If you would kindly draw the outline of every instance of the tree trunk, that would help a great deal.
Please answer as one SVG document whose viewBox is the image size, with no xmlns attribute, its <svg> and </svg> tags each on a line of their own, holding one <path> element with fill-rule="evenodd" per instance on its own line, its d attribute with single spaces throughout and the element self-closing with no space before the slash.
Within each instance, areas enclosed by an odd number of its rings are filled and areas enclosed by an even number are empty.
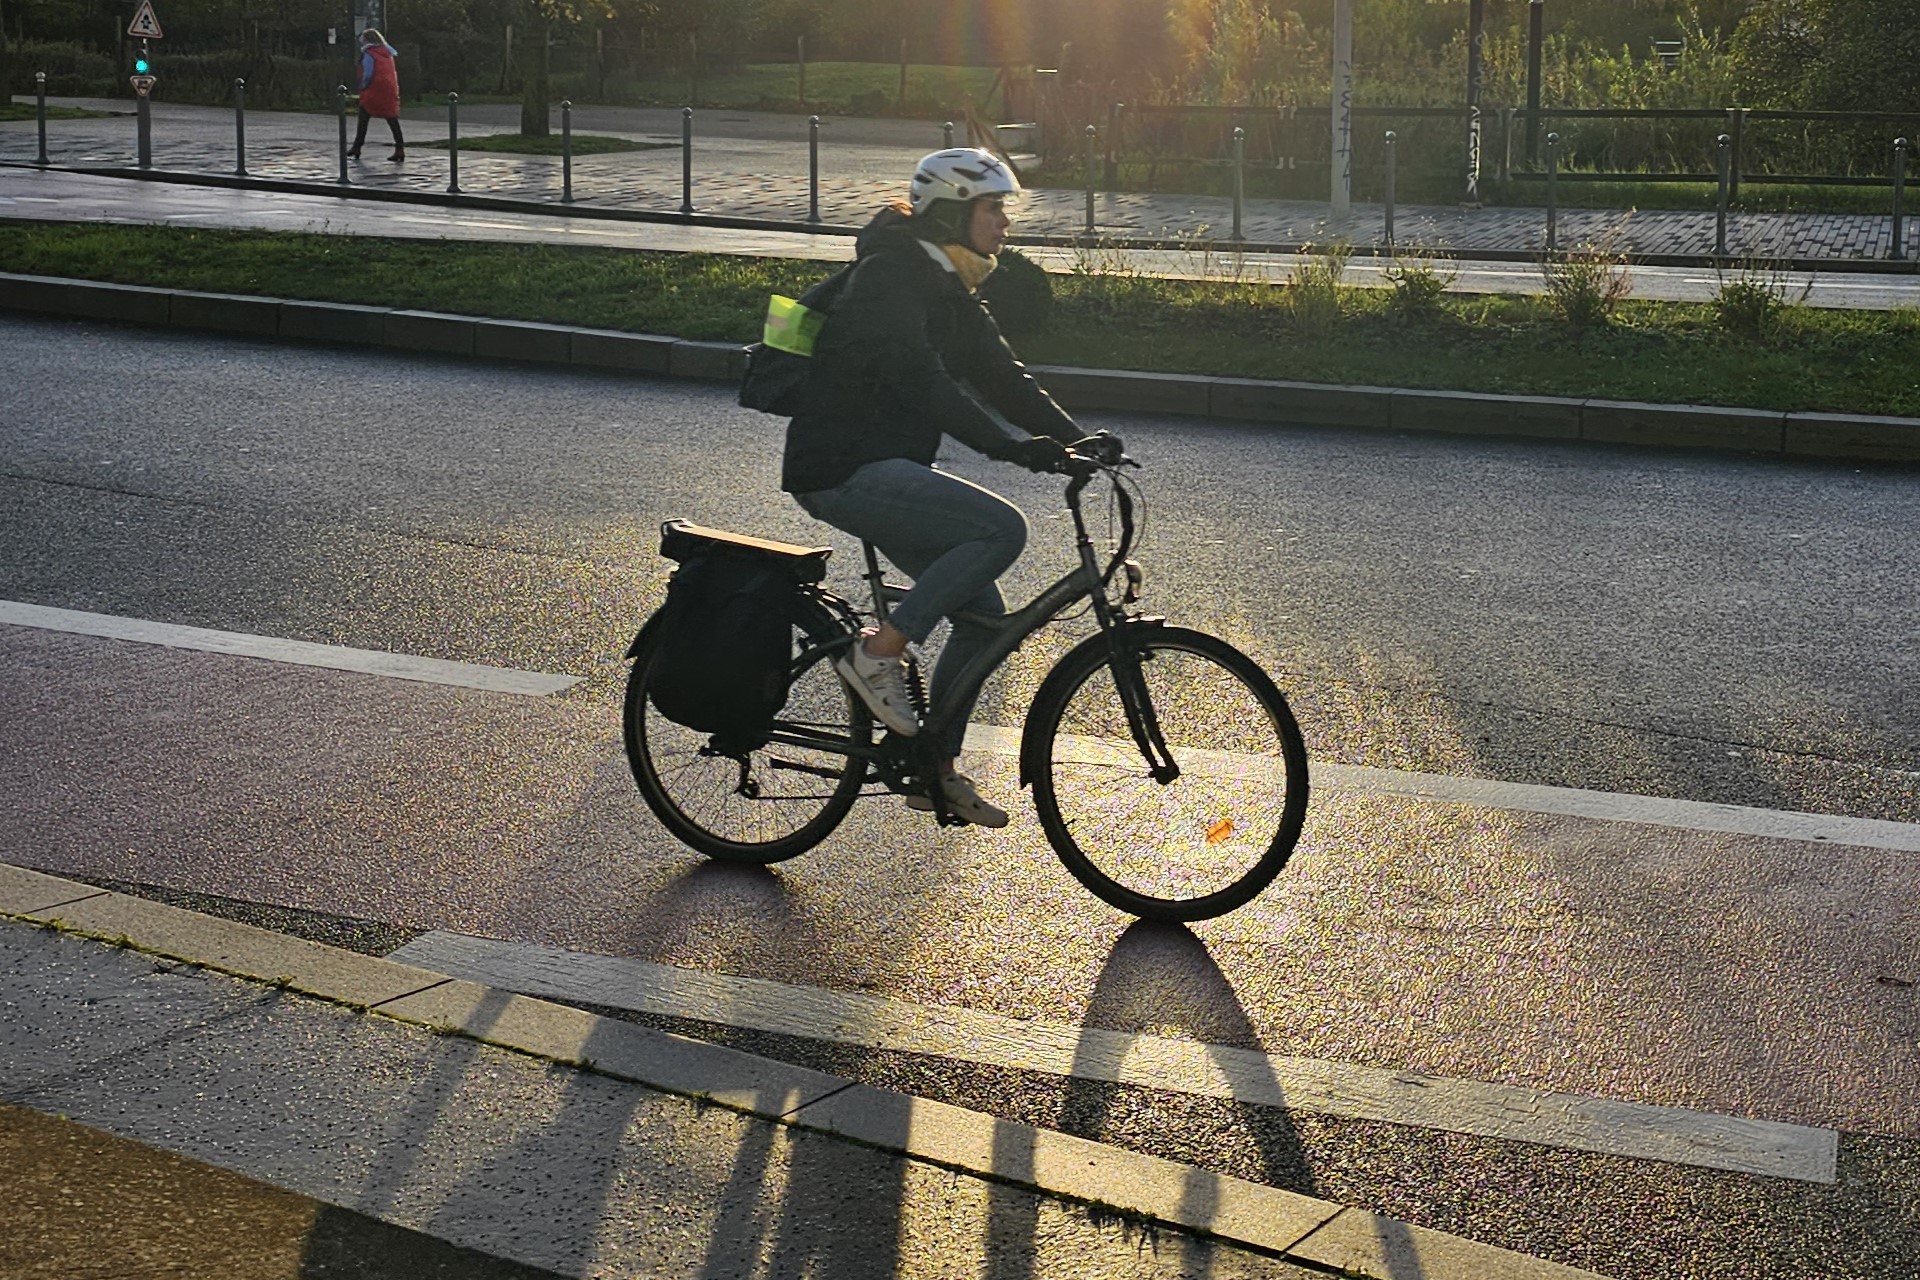
<svg viewBox="0 0 1920 1280">
<path fill-rule="evenodd" d="M 521 135 L 531 137 L 549 137 L 549 112 L 550 22 L 538 4 L 527 5 L 527 27 L 521 39 L 522 90 L 521 95 Z"/>
</svg>

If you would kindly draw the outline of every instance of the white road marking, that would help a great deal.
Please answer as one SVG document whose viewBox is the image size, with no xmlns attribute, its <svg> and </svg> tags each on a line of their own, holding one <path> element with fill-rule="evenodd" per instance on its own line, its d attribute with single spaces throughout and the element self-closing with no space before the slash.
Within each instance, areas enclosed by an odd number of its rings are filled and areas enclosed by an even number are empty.
<svg viewBox="0 0 1920 1280">
<path fill-rule="evenodd" d="M 170 624 L 0 600 L 0 624 L 25 627 L 231 655 L 415 681 L 532 696 L 546 696 L 564 691 L 583 677 L 537 673 L 497 667 Z"/>
<path fill-rule="evenodd" d="M 1771 810 L 1722 804 L 1376 768 L 1315 761 L 1310 764 L 1311 785 L 1318 791 L 1400 796 L 1415 800 L 1766 838 L 1920 853 L 1920 825 L 1886 820 Z M 0 625 L 22 626 L 528 696 L 550 696 L 578 684 L 582 678 L 169 624 L 0 600 Z M 974 723 L 968 727 L 966 749 L 1017 757 L 1020 730 Z M 1208 768 L 1236 773 L 1273 768 L 1268 762 L 1208 752 Z"/>
<path fill-rule="evenodd" d="M 1316 791 L 1401 796 L 1417 800 L 1719 833 L 1920 853 L 1920 824 L 1739 806 L 1733 805 L 1347 765 L 1315 760 L 1309 766 L 1310 787 Z M 968 750 L 1018 756 L 1019 730 L 971 724 L 964 744 Z"/>
<path fill-rule="evenodd" d="M 1837 1131 L 1552 1092 L 1525 1087 L 1448 1079 L 1153 1036 L 1013 1018 L 975 1010 L 920 1005 L 893 999 L 696 971 L 630 959 L 432 931 L 392 953 L 395 960 L 518 993 L 778 1034 L 1055 1075 L 1619 1156 L 1827 1184 L 1837 1181 Z"/>
</svg>

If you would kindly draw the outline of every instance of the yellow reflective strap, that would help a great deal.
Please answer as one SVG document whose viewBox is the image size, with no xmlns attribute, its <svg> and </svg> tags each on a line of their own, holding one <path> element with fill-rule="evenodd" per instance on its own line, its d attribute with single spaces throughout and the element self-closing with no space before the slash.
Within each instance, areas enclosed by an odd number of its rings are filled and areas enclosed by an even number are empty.
<svg viewBox="0 0 1920 1280">
<path fill-rule="evenodd" d="M 811 356 L 817 336 L 824 323 L 825 316 L 792 299 L 779 295 L 772 295 L 763 330 L 763 341 L 766 346 L 801 356 Z"/>
</svg>

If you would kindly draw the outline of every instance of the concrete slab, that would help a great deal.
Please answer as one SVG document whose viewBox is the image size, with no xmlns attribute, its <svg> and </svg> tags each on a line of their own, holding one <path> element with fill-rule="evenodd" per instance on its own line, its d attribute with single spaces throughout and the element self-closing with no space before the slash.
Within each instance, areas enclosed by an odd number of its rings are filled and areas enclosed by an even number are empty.
<svg viewBox="0 0 1920 1280">
<path fill-rule="evenodd" d="M 746 370 L 745 346 L 733 343 L 683 341 L 675 341 L 669 352 L 668 374 L 678 377 L 738 382 Z"/>
<path fill-rule="evenodd" d="M 385 316 L 384 345 L 399 349 L 471 356 L 474 352 L 476 322 L 474 318 L 421 311 L 393 311 Z"/>
<path fill-rule="evenodd" d="M 5 864 L 0 864 L 0 914 L 27 915 L 84 898 L 104 895 L 107 891 L 88 885 Z"/>
<path fill-rule="evenodd" d="M 1164 374 L 1129 371 L 1111 371 L 1054 366 L 1029 366 L 1036 379 L 1066 407 L 1075 411 L 1104 410 L 1208 416 L 1214 377 Z"/>
<path fill-rule="evenodd" d="M 579 366 L 667 375 L 672 350 L 680 341 L 671 337 L 602 330 L 580 329 L 572 333 L 571 362 Z"/>
<path fill-rule="evenodd" d="M 1454 434 L 1579 440 L 1583 402 L 1576 399 L 1485 395 L 1457 392 L 1395 389 L 1390 400 L 1391 426 L 1396 430 Z"/>
<path fill-rule="evenodd" d="M 1588 400 L 1582 408 L 1580 439 L 1589 441 L 1659 447 L 1688 447 L 1745 450 L 1776 454 L 1782 451 L 1786 414 L 1782 412 L 1719 407 Z"/>
<path fill-rule="evenodd" d="M 170 319 L 172 326 L 262 337 L 276 337 L 279 333 L 279 302 L 275 299 L 177 290 L 172 296 Z"/>
<path fill-rule="evenodd" d="M 921 1158 L 949 1167 L 1188 1227 L 1282 1253 L 1342 1211 L 1339 1205 L 1044 1129 L 1039 1129 L 922 1098 L 856 1085 L 796 1114 L 793 1123 Z"/>
<path fill-rule="evenodd" d="M 474 355 L 487 358 L 546 363 L 569 363 L 571 359 L 571 330 L 565 326 L 478 318 L 474 323 Z"/>
<path fill-rule="evenodd" d="M 248 925 L 119 894 L 104 894 L 20 914 L 107 939 L 122 939 L 140 949 L 357 1006 L 372 1006 L 446 980 L 443 975 L 283 935 Z"/>
<path fill-rule="evenodd" d="M 1337 1272 L 1391 1280 L 1407 1277 L 1470 1276 L 1477 1280 L 1605 1280 L 1598 1274 L 1433 1231 L 1360 1210 L 1344 1208 L 1337 1217 L 1289 1251 L 1289 1256 L 1329 1268 Z"/>
<path fill-rule="evenodd" d="M 69 280 L 15 273 L 0 273 L 0 309 L 17 311 L 66 315 Z"/>
<path fill-rule="evenodd" d="M 50 281 L 43 278 L 27 278 L 31 283 L 20 284 L 18 296 L 32 305 L 30 309 L 79 318 L 125 321 L 131 323 L 164 326 L 170 323 L 172 294 L 170 290 L 81 280 Z"/>
<path fill-rule="evenodd" d="M 451 1029 L 496 1044 L 559 1061 L 577 1063 L 611 1075 L 662 1090 L 705 1099 L 770 1118 L 779 1118 L 809 1103 L 848 1088 L 847 1080 L 620 1021 L 466 982 L 453 981 L 381 1006 L 377 1012 L 441 1029 Z"/>
<path fill-rule="evenodd" d="M 1210 416 L 1300 425 L 1388 429 L 1391 424 L 1390 409 L 1391 389 L 1359 386 L 1345 386 L 1222 377 L 1210 382 Z"/>
<path fill-rule="evenodd" d="M 1815 413 L 1788 413 L 1785 424 L 1784 451 L 1791 455 L 1802 456 L 1920 462 L 1920 420 L 1893 417 Z"/>
<path fill-rule="evenodd" d="M 280 337 L 293 340 L 375 346 L 385 344 L 386 320 L 393 309 L 353 304 L 285 300 L 280 303 Z"/>
</svg>

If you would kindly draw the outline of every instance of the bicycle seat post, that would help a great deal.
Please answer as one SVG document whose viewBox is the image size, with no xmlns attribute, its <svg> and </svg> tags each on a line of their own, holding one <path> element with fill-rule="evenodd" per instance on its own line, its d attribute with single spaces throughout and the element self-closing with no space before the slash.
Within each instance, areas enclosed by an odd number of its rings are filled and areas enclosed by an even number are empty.
<svg viewBox="0 0 1920 1280">
<path fill-rule="evenodd" d="M 866 574 L 876 618 L 879 624 L 884 626 L 888 622 L 889 609 L 884 588 L 884 581 L 875 546 L 869 541 L 862 539 L 862 546 L 867 567 Z"/>
</svg>

